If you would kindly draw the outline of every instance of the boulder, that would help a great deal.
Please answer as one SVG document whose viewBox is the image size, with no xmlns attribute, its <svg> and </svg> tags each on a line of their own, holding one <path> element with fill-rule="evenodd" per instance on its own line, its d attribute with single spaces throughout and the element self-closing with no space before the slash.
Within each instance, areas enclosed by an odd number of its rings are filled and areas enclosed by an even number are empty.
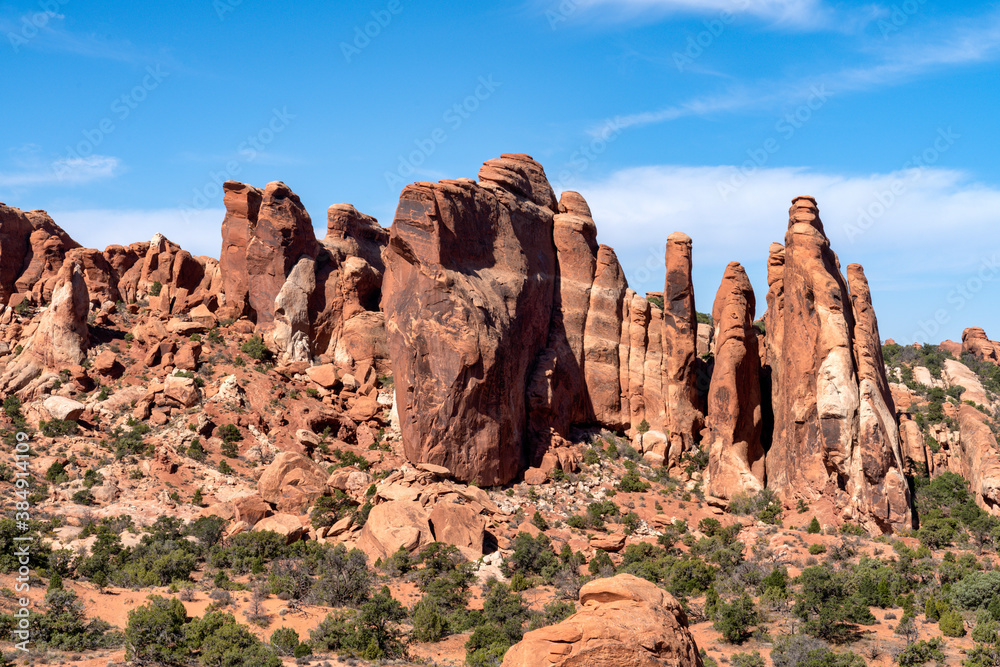
<svg viewBox="0 0 1000 667">
<path fill-rule="evenodd" d="M 275 506 L 279 512 L 300 511 L 312 504 L 316 499 L 327 493 L 327 475 L 321 466 L 301 454 L 290 452 L 279 453 L 263 472 L 258 481 L 258 491 L 263 500 Z"/>
<path fill-rule="evenodd" d="M 291 544 L 304 538 L 308 530 L 307 526 L 302 525 L 299 517 L 291 514 L 283 513 L 279 513 L 262 519 L 253 526 L 253 531 L 258 532 L 269 531 L 277 533 L 285 537 L 287 544 Z"/>
<path fill-rule="evenodd" d="M 990 340 L 983 329 L 979 327 L 971 327 L 963 330 L 962 341 L 962 353 L 970 354 L 981 360 L 990 362 L 994 364 L 1000 365 L 1000 342 Z"/>
<path fill-rule="evenodd" d="M 482 555 L 486 524 L 485 518 L 466 505 L 454 503 L 438 503 L 433 508 L 428 518 L 435 541 L 447 543 L 461 548 L 466 553 L 472 553 L 477 558 Z"/>
<path fill-rule="evenodd" d="M 260 494 L 253 494 L 233 499 L 231 502 L 233 509 L 235 520 L 244 522 L 251 527 L 255 525 L 267 516 L 271 514 L 271 507 L 265 502 Z"/>
<path fill-rule="evenodd" d="M 418 503 L 410 501 L 392 501 L 379 504 L 373 507 L 365 524 L 360 533 L 357 544 L 360 549 L 366 553 L 371 561 L 380 559 L 384 561 L 402 547 L 411 553 L 435 540 L 429 522 L 430 512 Z"/>
<path fill-rule="evenodd" d="M 43 406 L 49 413 L 53 419 L 75 421 L 82 415 L 86 407 L 83 403 L 75 400 L 60 396 L 50 396 L 43 402 Z"/>
<path fill-rule="evenodd" d="M 167 377 L 164 382 L 164 387 L 163 391 L 165 398 L 175 401 L 182 407 L 191 407 L 197 404 L 201 397 L 200 391 L 194 379 L 190 378 L 173 375 Z"/>
<path fill-rule="evenodd" d="M 340 374 L 337 369 L 333 364 L 321 364 L 323 365 L 313 366 L 307 369 L 306 373 L 309 378 L 318 385 L 324 388 L 329 389 L 333 388 L 340 380 Z"/>
<path fill-rule="evenodd" d="M 702 661 L 682 607 L 673 596 L 654 584 L 629 574 L 621 574 L 614 577 L 587 582 L 580 590 L 581 609 L 560 623 L 526 633 L 523 639 L 506 653 L 501 667 L 537 667 L 543 664 L 564 667 L 701 667 Z"/>
</svg>

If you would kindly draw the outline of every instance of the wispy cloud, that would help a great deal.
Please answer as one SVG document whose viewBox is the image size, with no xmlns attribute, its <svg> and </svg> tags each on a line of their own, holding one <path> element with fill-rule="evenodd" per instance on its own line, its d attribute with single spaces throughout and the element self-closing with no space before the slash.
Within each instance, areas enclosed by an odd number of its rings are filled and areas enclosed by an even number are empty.
<svg viewBox="0 0 1000 667">
<path fill-rule="evenodd" d="M 627 114 L 616 117 L 613 122 L 620 130 L 673 121 L 681 118 L 766 109 L 802 103 L 812 95 L 816 87 L 821 86 L 833 95 L 860 92 L 883 87 L 900 85 L 919 77 L 947 69 L 996 60 L 1000 55 L 1000 11 L 972 21 L 962 21 L 945 30 L 939 27 L 936 31 L 945 35 L 932 42 L 922 35 L 910 40 L 896 39 L 872 52 L 879 61 L 870 65 L 846 68 L 806 79 L 786 80 L 769 80 L 731 85 L 721 92 L 701 96 L 655 110 Z M 600 133 L 607 125 L 606 121 L 588 131 L 592 134 Z"/>
<path fill-rule="evenodd" d="M 136 44 L 128 40 L 107 39 L 93 32 L 69 30 L 64 24 L 65 15 L 52 12 L 44 12 L 45 22 L 30 17 L 38 17 L 36 12 L 24 16 L 0 15 L 0 35 L 6 36 L 5 42 L 17 52 L 28 49 L 49 53 L 71 54 L 81 57 L 112 61 L 134 65 L 143 65 L 153 62 L 167 64 L 178 70 L 181 66 L 167 49 L 154 49 Z"/>
<path fill-rule="evenodd" d="M 122 162 L 118 157 L 99 155 L 93 155 L 83 158 L 59 158 L 47 164 L 38 164 L 26 168 L 8 172 L 0 172 L 0 188 L 11 189 L 44 186 L 77 185 L 115 177 L 122 169 Z"/>
<path fill-rule="evenodd" d="M 600 12 L 603 19 L 611 15 L 620 19 L 634 19 L 639 18 L 656 19 L 672 15 L 715 15 L 726 12 L 736 15 L 748 15 L 781 26 L 793 28 L 815 28 L 823 25 L 833 12 L 820 0 L 577 0 L 576 4 L 581 10 L 608 10 Z"/>
</svg>

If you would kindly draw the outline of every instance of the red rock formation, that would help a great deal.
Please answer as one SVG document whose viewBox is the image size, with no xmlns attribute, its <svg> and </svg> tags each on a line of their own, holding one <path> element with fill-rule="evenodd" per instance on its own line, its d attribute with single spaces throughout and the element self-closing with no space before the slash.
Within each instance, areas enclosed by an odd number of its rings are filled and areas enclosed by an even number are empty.
<svg viewBox="0 0 1000 667">
<path fill-rule="evenodd" d="M 219 312 L 223 318 L 237 319 L 249 313 L 249 277 L 246 252 L 252 235 L 257 223 L 262 197 L 261 191 L 253 186 L 233 181 L 227 181 L 223 186 L 226 214 L 222 224 L 222 247 L 219 261 L 223 279 L 224 306 Z"/>
<path fill-rule="evenodd" d="M 525 397 L 529 369 L 545 345 L 551 313 L 555 267 L 552 231 L 556 200 L 540 166 L 525 155 L 506 155 L 483 165 L 479 185 L 469 179 L 414 184 L 403 190 L 385 255 L 386 267 L 382 304 L 387 324 L 390 357 L 394 368 L 396 397 L 405 452 L 410 461 L 434 463 L 450 469 L 457 479 L 491 485 L 509 482 L 521 469 L 526 421 Z"/>
<path fill-rule="evenodd" d="M 623 321 L 623 305 L 627 284 L 623 271 L 613 250 L 602 244 L 598 249 L 593 285 L 591 289 L 583 340 L 584 356 L 583 370 L 588 399 L 595 420 L 612 428 L 627 428 L 627 410 L 622 407 L 620 344 Z"/>
<path fill-rule="evenodd" d="M 311 294 L 309 307 L 314 354 L 328 354 L 344 367 L 350 367 L 359 361 L 379 359 L 386 357 L 384 318 L 379 310 L 384 267 L 381 252 L 388 242 L 389 232 L 378 224 L 375 218 L 361 213 L 348 203 L 330 206 L 328 213 L 328 230 L 316 262 L 316 290 Z"/>
<path fill-rule="evenodd" d="M 772 370 L 772 400 L 775 421 L 772 445 L 767 455 L 767 481 L 789 507 L 799 499 L 830 504 L 830 512 L 859 522 L 873 532 L 910 526 L 909 498 L 900 471 L 902 458 L 895 421 L 886 417 L 892 399 L 887 397 L 884 367 L 878 366 L 879 339 L 863 273 L 855 272 L 857 291 L 855 312 L 835 254 L 830 249 L 814 199 L 802 196 L 792 201 L 782 269 L 779 249 L 772 246 L 769 262 L 768 363 Z M 872 472 L 865 471 L 866 464 L 874 467 Z"/>
<path fill-rule="evenodd" d="M 857 455 L 853 457 L 851 480 L 854 486 L 852 500 L 856 507 L 855 515 L 874 514 L 877 521 L 893 526 L 912 526 L 913 520 L 909 488 L 904 476 L 904 462 L 892 396 L 887 381 L 879 331 L 867 279 L 861 265 L 851 264 L 846 268 L 854 317 L 854 357 L 857 370 L 860 403 L 857 442 Z"/>
<path fill-rule="evenodd" d="M 11 297 L 18 292 L 14 283 L 20 275 L 30 249 L 31 224 L 23 212 L 15 208 L 0 204 L 0 306 L 7 305 Z"/>
<path fill-rule="evenodd" d="M 80 365 L 85 358 L 89 340 L 87 317 L 89 310 L 89 296 L 81 265 L 76 262 L 66 262 L 58 273 L 50 304 L 39 319 L 32 334 L 25 336 L 22 352 L 9 363 L 0 376 L 0 393 L 5 395 L 22 390 L 45 370 L 59 370 Z"/>
<path fill-rule="evenodd" d="M 502 667 L 536 667 L 543 664 L 555 667 L 701 667 L 702 661 L 682 607 L 673 596 L 649 582 L 629 574 L 621 574 L 614 577 L 587 582 L 580 590 L 580 610 L 560 623 L 526 633 L 522 641 L 512 647 L 504 657 Z"/>
<path fill-rule="evenodd" d="M 697 345 L 697 323 L 692 279 L 691 238 L 682 233 L 674 232 L 668 236 L 665 259 L 666 265 L 662 335 L 663 345 L 663 383 L 670 443 L 668 455 L 668 465 L 676 465 L 682 454 L 692 447 L 695 434 L 701 427 L 701 415 L 696 408 L 698 401 L 695 385 L 695 365 Z"/>
<path fill-rule="evenodd" d="M 983 329 L 979 327 L 971 327 L 963 330 L 962 341 L 962 354 L 968 353 L 984 361 L 988 361 L 1000 366 L 1000 342 L 990 340 Z"/>
<path fill-rule="evenodd" d="M 271 182 L 264 188 L 255 226 L 252 229 L 246 252 L 246 263 L 249 280 L 249 307 L 258 325 L 270 323 L 274 318 L 275 299 L 293 267 L 303 256 L 315 259 L 318 252 L 318 247 L 310 218 L 297 195 L 281 182 Z"/>
<path fill-rule="evenodd" d="M 740 263 L 731 262 L 727 267 L 714 303 L 713 320 L 715 328 L 714 369 L 708 396 L 707 415 L 707 443 L 709 460 L 706 490 L 712 496 L 728 499 L 739 493 L 755 493 L 765 486 L 765 469 L 764 450 L 761 443 L 761 426 L 760 357 L 756 330 L 753 325 L 755 310 L 755 299 L 752 287 Z"/>
<path fill-rule="evenodd" d="M 972 406 L 964 404 L 959 407 L 958 417 L 960 436 L 956 454 L 953 458 L 955 471 L 970 482 L 972 495 L 979 506 L 996 514 L 1000 514 L 1000 448 L 984 414 Z"/>
<path fill-rule="evenodd" d="M 554 216 L 553 237 L 556 254 L 556 280 L 546 348 L 538 359 L 528 389 L 528 447 L 533 465 L 537 465 L 551 444 L 552 434 L 567 434 L 572 423 L 588 421 L 592 419 L 584 378 L 584 336 L 597 255 L 596 230 L 588 205 L 578 193 L 568 191 L 562 195 L 559 205 L 560 212 Z"/>
</svg>

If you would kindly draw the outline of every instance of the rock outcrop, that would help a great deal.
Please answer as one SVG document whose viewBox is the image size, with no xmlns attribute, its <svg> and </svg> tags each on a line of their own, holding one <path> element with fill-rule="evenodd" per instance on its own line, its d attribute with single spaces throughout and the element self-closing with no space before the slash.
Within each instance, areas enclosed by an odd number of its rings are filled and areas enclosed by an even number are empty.
<svg viewBox="0 0 1000 667">
<path fill-rule="evenodd" d="M 756 329 L 753 325 L 756 302 L 751 284 L 742 266 L 734 261 L 727 266 L 713 308 L 714 338 L 714 369 L 708 394 L 706 443 L 708 450 L 707 494 L 727 500 L 740 493 L 755 493 L 765 486 L 765 460 L 761 437 L 762 420 L 760 382 L 760 356 Z"/>
<path fill-rule="evenodd" d="M 222 230 L 223 242 L 220 261 L 225 297 L 225 313 L 231 317 L 247 315 L 259 326 L 266 327 L 274 321 L 275 300 L 292 269 L 304 257 L 315 259 L 319 249 L 309 216 L 297 195 L 283 182 L 270 182 L 262 191 L 245 184 L 229 181 L 224 184 L 224 200 L 227 211 Z"/>
<path fill-rule="evenodd" d="M 875 533 L 911 525 L 910 499 L 903 476 L 898 432 L 888 397 L 875 320 L 863 273 L 854 270 L 856 296 L 853 303 L 835 254 L 831 250 L 813 197 L 794 198 L 783 252 L 772 245 L 769 260 L 769 312 L 765 319 L 769 342 L 767 360 L 772 372 L 773 440 L 766 460 L 768 483 L 789 507 L 799 500 L 830 504 L 830 512 L 858 522 Z"/>
<path fill-rule="evenodd" d="M 995 514 L 1000 513 L 1000 448 L 986 416 L 975 407 L 965 404 L 958 406 L 959 438 L 957 456 L 952 458 L 957 460 L 957 473 L 969 481 L 973 497 L 979 506 Z"/>
<path fill-rule="evenodd" d="M 536 667 L 543 664 L 558 667 L 698 667 L 703 664 L 681 605 L 668 593 L 648 581 L 629 574 L 621 574 L 614 577 L 587 582 L 580 590 L 580 610 L 560 623 L 526 633 L 523 640 L 509 649 L 502 663 L 502 667 Z"/>
<path fill-rule="evenodd" d="M 697 409 L 697 394 L 695 386 L 695 366 L 697 346 L 697 319 L 692 278 L 691 238 L 679 231 L 668 235 L 665 259 L 666 267 L 662 334 L 664 395 L 666 400 L 667 427 L 669 434 L 668 464 L 675 465 L 682 454 L 692 448 L 695 434 L 700 429 L 702 416 Z"/>
<path fill-rule="evenodd" d="M 627 408 L 623 409 L 621 382 L 621 335 L 623 323 L 623 311 L 627 282 L 614 250 L 608 246 L 600 245 L 597 252 L 594 281 L 590 291 L 590 300 L 584 332 L 584 379 L 591 412 L 595 420 L 612 428 L 626 428 L 629 422 Z"/>
<path fill-rule="evenodd" d="M 67 252 L 80 246 L 50 218 L 46 212 L 37 210 L 24 212 L 0 203 L 0 281 L 0 305 L 16 305 L 27 298 L 38 306 L 50 300 Z"/>
<path fill-rule="evenodd" d="M 45 371 L 57 371 L 79 365 L 84 361 L 89 344 L 89 331 L 87 323 L 89 308 L 89 296 L 81 265 L 76 262 L 66 262 L 57 276 L 48 307 L 38 320 L 33 331 L 26 331 L 21 353 L 8 363 L 0 379 L 0 394 L 6 395 L 23 389 Z"/>
<path fill-rule="evenodd" d="M 386 267 L 382 304 L 386 319 L 390 356 L 395 376 L 396 400 L 405 452 L 410 461 L 433 463 L 450 469 L 457 479 L 491 485 L 508 482 L 520 472 L 525 455 L 522 449 L 526 426 L 525 400 L 530 368 L 546 344 L 553 299 L 555 264 L 552 231 L 557 202 L 540 165 L 526 156 L 509 154 L 483 164 L 479 184 L 468 179 L 409 185 L 402 193 L 385 255 Z"/>
<path fill-rule="evenodd" d="M 910 527 L 913 523 L 912 506 L 908 484 L 904 475 L 905 468 L 893 401 L 886 376 L 880 336 L 868 282 L 862 267 L 856 263 L 847 266 L 847 276 L 854 319 L 853 341 L 860 402 L 858 415 L 857 456 L 852 458 L 854 467 L 850 478 L 864 483 L 855 483 L 852 495 L 856 515 L 871 514 L 884 530 L 888 526 Z"/>
<path fill-rule="evenodd" d="M 962 353 L 970 354 L 981 360 L 1000 365 L 1000 342 L 990 340 L 983 329 L 979 327 L 971 327 L 963 330 L 962 341 Z"/>
</svg>

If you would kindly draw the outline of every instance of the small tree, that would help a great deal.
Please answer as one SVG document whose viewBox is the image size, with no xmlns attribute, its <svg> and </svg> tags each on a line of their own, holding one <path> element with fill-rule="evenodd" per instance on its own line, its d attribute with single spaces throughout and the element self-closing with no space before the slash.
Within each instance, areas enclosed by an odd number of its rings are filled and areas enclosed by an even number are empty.
<svg viewBox="0 0 1000 667">
<path fill-rule="evenodd" d="M 282 627 L 275 630 L 272 634 L 270 640 L 271 645 L 277 655 L 282 656 L 293 656 L 300 642 L 298 634 L 294 629 Z"/>
<path fill-rule="evenodd" d="M 186 663 L 189 653 L 183 628 L 187 619 L 184 605 L 177 599 L 165 599 L 159 596 L 152 596 L 149 603 L 128 613 L 128 623 L 125 632 L 126 659 L 141 664 L 182 665 Z"/>
<path fill-rule="evenodd" d="M 752 600 L 748 595 L 744 595 L 729 603 L 719 603 L 716 608 L 714 628 L 719 631 L 727 642 L 734 644 L 740 644 L 747 640 L 752 634 L 752 629 L 761 622 L 761 617 Z"/>
<path fill-rule="evenodd" d="M 958 610 L 950 610 L 941 615 L 939 622 L 939 627 L 943 635 L 947 637 L 963 637 L 966 633 L 963 618 Z"/>
<path fill-rule="evenodd" d="M 817 518 L 813 517 L 807 528 L 807 533 L 812 534 L 818 534 L 822 531 L 821 526 Z"/>
</svg>

